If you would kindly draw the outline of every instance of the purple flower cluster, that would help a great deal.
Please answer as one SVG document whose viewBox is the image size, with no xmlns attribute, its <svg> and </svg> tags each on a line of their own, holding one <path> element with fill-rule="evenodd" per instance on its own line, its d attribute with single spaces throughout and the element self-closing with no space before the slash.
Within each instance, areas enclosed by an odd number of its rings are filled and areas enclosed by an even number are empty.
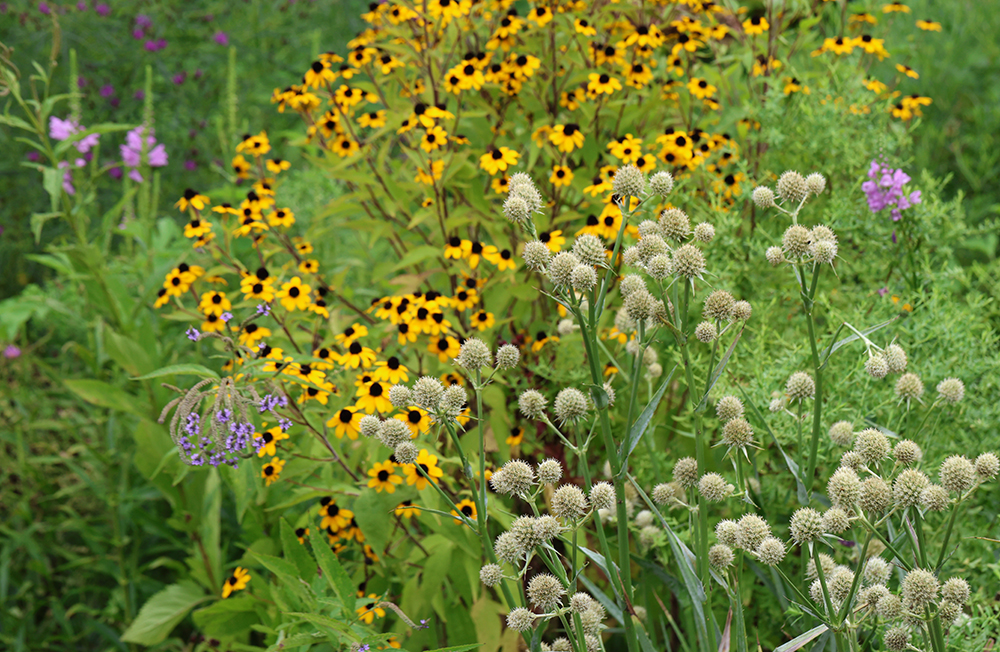
<svg viewBox="0 0 1000 652">
<path fill-rule="evenodd" d="M 259 412 L 262 414 L 269 411 L 273 412 L 276 408 L 280 407 L 285 408 L 288 404 L 288 399 L 284 396 L 275 396 L 271 394 L 268 394 L 262 397 L 258 405 Z M 289 427 L 282 427 L 282 430 L 287 430 L 291 425 L 289 421 Z"/>
<path fill-rule="evenodd" d="M 868 174 L 869 180 L 862 184 L 871 212 L 877 213 L 888 207 L 892 207 L 891 214 L 893 221 L 898 221 L 902 218 L 901 211 L 909 208 L 913 205 L 921 203 L 921 191 L 917 190 L 907 194 L 902 187 L 912 179 L 900 169 L 893 169 L 873 159 Z"/>
<path fill-rule="evenodd" d="M 99 143 L 100 134 L 90 134 L 72 143 L 81 155 L 73 161 L 72 165 L 67 161 L 58 162 L 58 168 L 64 170 L 62 181 L 62 188 L 68 195 L 75 195 L 75 189 L 72 178 L 72 167 L 83 167 L 91 160 L 92 156 L 91 150 Z M 70 117 L 64 120 L 51 115 L 49 123 L 49 136 L 56 141 L 64 141 L 75 135 L 86 131 L 85 127 L 81 126 L 78 121 Z"/>
<path fill-rule="evenodd" d="M 130 170 L 128 176 L 138 183 L 143 183 L 143 178 L 137 169 L 142 162 L 143 139 L 145 135 L 146 147 L 146 163 L 151 167 L 162 167 L 168 165 L 168 157 L 164 145 L 156 143 L 154 129 L 140 126 L 126 133 L 126 143 L 120 146 L 120 152 L 124 163 Z"/>
</svg>

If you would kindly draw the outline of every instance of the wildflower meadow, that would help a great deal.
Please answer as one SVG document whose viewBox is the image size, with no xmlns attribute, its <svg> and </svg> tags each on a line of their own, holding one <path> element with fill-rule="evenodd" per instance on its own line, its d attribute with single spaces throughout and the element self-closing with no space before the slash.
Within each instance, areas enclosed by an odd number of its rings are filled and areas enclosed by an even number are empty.
<svg viewBox="0 0 1000 652">
<path fill-rule="evenodd" d="M 996 18 L 980 5 L 874 1 L 552 0 L 407 0 L 366 3 L 316 0 L 41 2 L 0 2 L 0 142 L 4 146 L 0 224 L 0 444 L 0 642 L 5 650 L 576 652 L 989 651 L 1000 633 L 1000 274 L 995 156 Z"/>
</svg>

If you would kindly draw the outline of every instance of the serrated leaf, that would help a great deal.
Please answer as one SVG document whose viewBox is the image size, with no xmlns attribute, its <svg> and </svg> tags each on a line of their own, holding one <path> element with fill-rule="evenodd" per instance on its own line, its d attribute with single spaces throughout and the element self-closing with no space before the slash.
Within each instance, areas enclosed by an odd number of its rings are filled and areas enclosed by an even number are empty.
<svg viewBox="0 0 1000 652">
<path fill-rule="evenodd" d="M 129 379 L 135 381 L 144 380 L 171 375 L 194 375 L 206 378 L 211 378 L 218 379 L 219 375 L 211 369 L 197 364 L 178 364 L 161 368 L 145 375 L 131 378 Z"/>
</svg>

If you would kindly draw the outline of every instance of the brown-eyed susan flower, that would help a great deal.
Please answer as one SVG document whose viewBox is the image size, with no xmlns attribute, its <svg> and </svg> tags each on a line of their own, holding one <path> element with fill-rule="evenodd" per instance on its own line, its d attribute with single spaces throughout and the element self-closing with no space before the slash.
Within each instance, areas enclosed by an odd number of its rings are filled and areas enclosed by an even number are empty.
<svg viewBox="0 0 1000 652">
<path fill-rule="evenodd" d="M 303 284 L 299 277 L 295 276 L 290 281 L 283 284 L 280 291 L 275 296 L 279 299 L 282 306 L 288 311 L 301 310 L 306 310 L 311 302 L 311 290 L 310 286 Z"/>
<path fill-rule="evenodd" d="M 319 268 L 319 261 L 315 259 L 307 259 L 301 261 L 298 266 L 299 271 L 304 274 L 314 274 L 318 272 Z"/>
<path fill-rule="evenodd" d="M 493 245 L 483 245 L 481 242 L 473 241 L 470 246 L 470 250 L 466 260 L 471 269 L 475 270 L 478 266 L 480 258 L 491 252 L 491 250 L 497 250 Z"/>
<path fill-rule="evenodd" d="M 901 2 L 895 1 L 896 2 L 891 2 L 885 5 L 883 5 L 882 9 L 883 13 L 892 13 L 896 12 L 901 13 L 910 13 L 910 8 L 906 5 Z"/>
<path fill-rule="evenodd" d="M 867 24 L 876 25 L 878 21 L 874 15 L 866 12 L 863 12 L 854 14 L 850 17 L 849 22 L 852 26 Z"/>
<path fill-rule="evenodd" d="M 942 32 L 942 25 L 938 22 L 927 20 L 916 20 L 916 26 L 920 29 L 926 31 L 931 31 Z"/>
<path fill-rule="evenodd" d="M 325 530 L 329 529 L 335 532 L 348 527 L 354 517 L 354 513 L 350 510 L 337 505 L 336 500 L 331 497 L 323 497 L 320 501 L 320 506 L 317 513 L 322 517 L 320 528 Z"/>
<path fill-rule="evenodd" d="M 280 208 L 267 214 L 267 218 L 268 224 L 273 227 L 291 227 L 295 222 L 295 217 L 293 212 L 287 208 Z"/>
<path fill-rule="evenodd" d="M 277 455 L 276 443 L 281 440 L 290 438 L 289 435 L 283 432 L 280 426 L 275 426 L 261 433 L 254 432 L 253 439 L 260 439 L 262 443 L 257 451 L 258 457 L 273 456 Z"/>
<path fill-rule="evenodd" d="M 398 357 L 392 356 L 385 361 L 380 361 L 376 363 L 376 368 L 374 372 L 374 377 L 379 380 L 392 384 L 396 384 L 408 381 L 408 368 L 402 364 Z"/>
<path fill-rule="evenodd" d="M 369 333 L 368 328 L 361 323 L 355 322 L 334 337 L 335 342 L 342 346 L 348 347 L 360 338 L 366 337 Z"/>
<path fill-rule="evenodd" d="M 223 599 L 228 598 L 233 592 L 245 589 L 251 578 L 249 572 L 241 567 L 237 567 L 229 578 L 224 582 L 221 595 Z"/>
<path fill-rule="evenodd" d="M 311 243 L 307 241 L 300 241 L 295 244 L 296 251 L 302 256 L 305 256 L 313 253 L 314 249 Z M 301 238 L 297 238 L 297 240 L 301 240 Z"/>
<path fill-rule="evenodd" d="M 498 194 L 506 194 L 509 190 L 509 176 L 505 175 L 492 178 L 491 185 L 492 189 Z"/>
<path fill-rule="evenodd" d="M 168 296 L 180 296 L 188 291 L 194 279 L 189 280 L 179 267 L 171 270 L 166 276 L 163 286 Z"/>
<path fill-rule="evenodd" d="M 231 162 L 231 167 L 233 171 L 239 179 L 245 179 L 249 178 L 249 173 L 251 169 L 251 164 L 245 159 L 243 155 L 236 155 Z"/>
<path fill-rule="evenodd" d="M 268 328 L 259 326 L 255 323 L 250 323 L 244 327 L 239 336 L 240 343 L 252 348 L 255 343 L 266 337 L 270 337 L 272 333 Z"/>
<path fill-rule="evenodd" d="M 273 159 L 269 159 L 265 162 L 265 166 L 268 171 L 274 174 L 278 174 L 283 171 L 290 169 L 290 162 L 279 158 L 275 158 Z"/>
<path fill-rule="evenodd" d="M 505 248 L 498 251 L 495 247 L 490 251 L 484 252 L 484 258 L 497 267 L 499 271 L 504 271 L 517 268 L 514 259 L 513 252 Z"/>
<path fill-rule="evenodd" d="M 420 147 L 426 151 L 431 152 L 447 144 L 448 140 L 447 133 L 439 126 L 436 125 L 425 131 L 421 141 Z"/>
<path fill-rule="evenodd" d="M 377 128 L 384 127 L 386 123 L 386 110 L 378 110 L 373 112 L 363 113 L 358 117 L 358 123 L 361 127 L 370 128 Z"/>
<path fill-rule="evenodd" d="M 270 152 L 271 147 L 265 130 L 256 135 L 246 134 L 236 148 L 237 153 L 241 153 L 245 152 L 254 156 L 261 156 Z"/>
<path fill-rule="evenodd" d="M 437 355 L 440 362 L 445 363 L 457 356 L 460 351 L 460 345 L 457 339 L 451 336 L 442 334 L 438 337 L 431 340 L 428 345 L 428 351 Z"/>
<path fill-rule="evenodd" d="M 584 36 L 595 36 L 597 32 L 595 28 L 585 19 L 574 19 L 574 28 L 576 32 Z"/>
<path fill-rule="evenodd" d="M 865 88 L 877 94 L 884 92 L 888 88 L 885 84 L 878 80 L 871 78 L 863 80 L 862 82 Z"/>
<path fill-rule="evenodd" d="M 267 373 L 273 373 L 285 369 L 292 361 L 292 357 L 284 357 L 282 349 L 265 345 L 259 352 L 257 357 L 263 359 L 268 360 L 263 367 L 263 371 Z"/>
<path fill-rule="evenodd" d="M 517 165 L 519 156 L 517 152 L 506 147 L 498 147 L 488 152 L 480 157 L 480 168 L 492 175 L 505 171 L 511 166 Z"/>
<path fill-rule="evenodd" d="M 383 490 L 387 493 L 394 493 L 396 489 L 395 485 L 400 484 L 404 481 L 401 476 L 395 474 L 396 465 L 391 461 L 385 461 L 387 462 L 375 463 L 368 473 L 371 479 L 367 483 L 368 488 L 375 488 L 380 494 Z"/>
<path fill-rule="evenodd" d="M 397 326 L 397 338 L 400 345 L 403 346 L 408 343 L 415 343 L 419 334 L 419 329 L 412 329 L 408 323 L 399 323 Z"/>
<path fill-rule="evenodd" d="M 548 136 L 549 141 L 561 152 L 570 153 L 575 149 L 584 146 L 585 137 L 578 124 L 572 123 L 567 123 L 553 126 Z"/>
<path fill-rule="evenodd" d="M 913 112 L 910 107 L 902 103 L 898 103 L 889 107 L 889 111 L 893 117 L 906 121 L 907 121 L 913 118 Z"/>
<path fill-rule="evenodd" d="M 189 223 L 185 225 L 184 236 L 188 238 L 203 238 L 208 235 L 212 228 L 211 222 L 195 217 Z"/>
<path fill-rule="evenodd" d="M 554 343 L 559 341 L 559 336 L 549 336 L 543 331 L 539 331 L 531 345 L 531 352 L 539 352 L 547 343 L 552 342 Z"/>
<path fill-rule="evenodd" d="M 626 84 L 637 89 L 641 89 L 652 81 L 653 75 L 651 67 L 647 64 L 640 62 L 636 62 L 631 65 L 626 67 L 623 73 L 626 79 Z"/>
<path fill-rule="evenodd" d="M 241 290 L 244 294 L 245 300 L 254 299 L 266 302 L 272 301 L 275 295 L 272 284 L 273 280 L 267 277 L 267 272 L 264 268 L 260 268 L 256 274 L 244 276 L 241 282 Z M 264 279 L 258 277 L 263 270 Z"/>
<path fill-rule="evenodd" d="M 212 208 L 212 211 L 224 215 L 222 216 L 231 215 L 238 215 L 239 211 L 235 208 L 228 202 L 224 202 L 219 205 Z"/>
<path fill-rule="evenodd" d="M 385 641 L 387 647 L 380 647 L 380 649 L 392 648 L 397 649 L 401 649 L 401 645 L 396 637 L 393 636 Z"/>
<path fill-rule="evenodd" d="M 457 512 L 454 508 L 450 513 L 455 517 L 455 523 L 460 524 L 464 523 L 462 516 L 472 521 L 475 521 L 477 517 L 477 512 L 475 503 L 468 499 L 464 499 L 456 504 Z"/>
<path fill-rule="evenodd" d="M 366 564 L 371 563 L 376 563 L 379 561 L 379 557 L 370 544 L 364 544 L 362 549 L 366 559 Z"/>
<path fill-rule="evenodd" d="M 331 65 L 329 61 L 314 61 L 304 75 L 303 80 L 307 86 L 318 89 L 326 86 L 330 83 L 336 80 L 337 76 L 331 69 Z"/>
<path fill-rule="evenodd" d="M 359 435 L 359 427 L 362 416 L 362 410 L 356 406 L 350 406 L 341 409 L 330 419 L 326 422 L 326 426 L 333 429 L 335 435 L 338 439 L 342 439 L 345 435 L 352 440 L 357 440 Z"/>
<path fill-rule="evenodd" d="M 345 158 L 353 155 L 359 151 L 359 144 L 346 135 L 343 135 L 330 143 L 330 149 L 342 158 Z"/>
<path fill-rule="evenodd" d="M 454 385 L 465 386 L 465 379 L 459 374 L 452 372 L 444 373 L 440 378 L 441 382 L 447 387 Z"/>
<path fill-rule="evenodd" d="M 207 332 L 222 332 L 225 328 L 225 321 L 222 320 L 220 315 L 212 314 L 207 314 L 201 326 L 202 331 Z"/>
<path fill-rule="evenodd" d="M 521 445 L 525 432 L 523 427 L 515 426 L 511 428 L 509 435 L 504 442 L 511 446 Z"/>
<path fill-rule="evenodd" d="M 443 471 L 437 466 L 438 456 L 430 454 L 426 449 L 421 449 L 414 464 L 410 464 L 404 465 L 403 469 L 407 479 L 407 485 L 415 485 L 417 490 L 422 490 L 427 487 L 429 481 L 437 484 L 439 480 L 443 475 Z"/>
<path fill-rule="evenodd" d="M 424 6 L 432 18 L 439 20 L 442 27 L 446 26 L 450 23 L 452 19 L 468 15 L 471 10 L 472 4 L 471 0 L 428 0 Z"/>
<path fill-rule="evenodd" d="M 624 163 L 632 163 L 642 155 L 642 139 L 634 137 L 630 132 L 623 137 L 609 142 L 607 146 L 613 156 L 619 159 Z"/>
<path fill-rule="evenodd" d="M 182 197 L 174 204 L 181 212 L 188 210 L 189 207 L 199 211 L 204 209 L 210 202 L 209 198 L 189 188 L 184 191 Z"/>
<path fill-rule="evenodd" d="M 157 298 L 154 303 L 154 309 L 157 309 L 168 303 L 170 299 L 170 295 L 167 294 L 166 288 L 162 287 L 157 291 Z"/>
<path fill-rule="evenodd" d="M 762 16 L 754 16 L 742 22 L 743 29 L 747 35 L 760 35 L 769 30 L 769 22 Z"/>
<path fill-rule="evenodd" d="M 366 369 L 372 366 L 375 362 L 377 357 L 375 351 L 367 347 L 363 346 L 360 342 L 352 341 L 348 346 L 346 352 L 340 356 L 339 363 L 344 367 L 351 369 L 358 369 L 360 366 Z"/>
<path fill-rule="evenodd" d="M 367 385 L 358 389 L 356 393 L 357 398 L 356 403 L 357 407 L 370 414 L 377 412 L 388 412 L 392 410 L 392 405 L 388 398 L 388 386 L 378 381 L 374 381 Z"/>
<path fill-rule="evenodd" d="M 711 97 L 717 92 L 717 88 L 704 79 L 693 77 L 688 83 L 687 88 L 692 95 L 700 99 Z"/>
<path fill-rule="evenodd" d="M 315 400 L 324 406 L 327 405 L 331 393 L 336 393 L 336 388 L 332 383 L 326 382 L 322 382 L 319 387 L 305 387 L 297 402 L 301 404 L 311 400 Z"/>
<path fill-rule="evenodd" d="M 794 93 L 801 92 L 805 94 L 810 94 L 810 89 L 804 85 L 795 77 L 786 77 L 783 91 L 786 96 Z"/>
<path fill-rule="evenodd" d="M 420 515 L 421 511 L 419 507 L 413 505 L 412 500 L 406 500 L 399 504 L 394 510 L 394 514 L 397 516 L 403 517 L 408 519 Z"/>
<path fill-rule="evenodd" d="M 506 63 L 509 72 L 515 80 L 523 81 L 533 76 L 535 72 L 540 68 L 541 62 L 539 58 L 532 55 L 518 55 L 516 56 L 512 54 Z"/>
<path fill-rule="evenodd" d="M 594 94 L 612 94 L 616 91 L 622 90 L 622 86 L 618 79 L 605 73 L 591 73 L 587 76 L 589 81 L 587 87 L 588 91 Z"/>
<path fill-rule="evenodd" d="M 480 311 L 472 315 L 470 319 L 470 324 L 479 330 L 484 331 L 492 327 L 495 322 L 494 314 L 481 309 Z"/>
<path fill-rule="evenodd" d="M 544 231 L 539 234 L 539 240 L 545 244 L 552 253 L 559 253 L 563 244 L 565 244 L 566 239 L 562 234 L 562 230 L 555 230 L 551 231 Z"/>
<path fill-rule="evenodd" d="M 914 79 L 919 79 L 919 74 L 910 67 L 906 65 L 902 64 L 896 64 L 896 69 L 908 77 Z"/>
<path fill-rule="evenodd" d="M 479 296 L 477 292 L 473 290 L 459 288 L 451 300 L 451 304 L 454 309 L 461 312 L 473 308 L 479 301 Z"/>
<path fill-rule="evenodd" d="M 198 307 L 201 312 L 205 314 L 213 314 L 219 317 L 225 312 L 231 309 L 231 303 L 224 292 L 214 291 L 202 293 Z"/>
<path fill-rule="evenodd" d="M 372 600 L 355 609 L 359 620 L 367 624 L 371 624 L 376 617 L 381 618 L 385 617 L 385 610 L 380 607 L 378 601 L 378 595 L 371 594 L 367 596 Z M 431 0 L 437 2 L 447 2 L 450 0 Z M 469 0 L 464 1 L 469 3 Z"/>
<path fill-rule="evenodd" d="M 325 372 L 310 363 L 295 363 L 288 366 L 285 371 L 286 374 L 300 379 L 306 382 L 319 385 L 323 383 L 326 377 Z"/>
<path fill-rule="evenodd" d="M 543 27 L 551 21 L 553 16 L 552 11 L 543 5 L 539 5 L 530 10 L 527 17 L 529 20 L 536 23 L 538 27 Z"/>
<path fill-rule="evenodd" d="M 580 103 L 584 102 L 586 98 L 586 92 L 584 88 L 580 87 L 569 91 L 563 91 L 560 95 L 560 99 L 559 103 L 561 107 L 565 108 L 570 111 L 574 111 L 579 108 Z"/>
<path fill-rule="evenodd" d="M 555 165 L 550 176 L 549 180 L 553 185 L 555 187 L 562 187 L 570 185 L 574 176 L 570 168 L 564 165 Z"/>
<path fill-rule="evenodd" d="M 467 256 L 471 248 L 471 241 L 461 239 L 457 236 L 451 236 L 448 240 L 445 247 L 444 255 L 446 259 L 461 259 Z"/>
<path fill-rule="evenodd" d="M 860 47 L 865 53 L 874 54 L 881 60 L 889 56 L 888 52 L 884 46 L 884 39 L 877 39 L 868 34 L 864 34 L 857 37 L 853 40 L 855 46 Z"/>
<path fill-rule="evenodd" d="M 279 479 L 280 474 L 286 462 L 274 456 L 268 463 L 264 465 L 261 471 L 261 476 L 265 481 L 266 485 L 269 486 Z"/>
<path fill-rule="evenodd" d="M 410 429 L 413 438 L 416 438 L 419 434 L 423 434 L 429 431 L 431 423 L 429 415 L 426 411 L 412 405 L 404 414 L 397 414 L 394 418 L 404 422 Z"/>
</svg>

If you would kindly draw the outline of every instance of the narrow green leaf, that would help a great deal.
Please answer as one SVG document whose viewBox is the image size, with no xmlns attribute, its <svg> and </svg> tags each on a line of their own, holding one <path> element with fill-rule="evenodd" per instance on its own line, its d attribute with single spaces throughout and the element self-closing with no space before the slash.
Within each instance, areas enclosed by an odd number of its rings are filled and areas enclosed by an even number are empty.
<svg viewBox="0 0 1000 652">
<path fill-rule="evenodd" d="M 324 577 L 329 585 L 339 598 L 345 613 L 353 612 L 355 601 L 355 595 L 353 582 L 331 549 L 326 534 L 318 528 L 310 528 L 310 540 L 312 549 Z"/>
<path fill-rule="evenodd" d="M 584 585 L 594 598 L 598 600 L 607 611 L 617 622 L 622 623 L 622 611 L 614 601 L 591 580 L 582 574 L 578 578 Z"/>
<path fill-rule="evenodd" d="M 860 338 L 859 334 L 854 333 L 838 341 L 830 346 L 823 357 L 823 364 L 825 364 L 832 354 L 844 346 Z M 897 316 L 861 332 L 865 337 L 889 325 L 900 318 Z"/>
<path fill-rule="evenodd" d="M 742 328 L 737 333 L 724 355 L 717 365 L 711 376 L 705 392 L 695 411 L 701 411 L 706 405 L 710 393 L 716 383 L 721 376 L 726 366 L 734 351 L 736 346 L 742 335 L 743 330 Z"/>
<path fill-rule="evenodd" d="M 773 649 L 776 652 L 793 652 L 800 649 L 807 644 L 828 630 L 828 625 L 820 625 Z"/>
<path fill-rule="evenodd" d="M 772 431 L 761 413 L 742 387 L 737 387 L 743 397 L 744 404 L 749 406 L 753 412 L 759 424 L 766 430 L 775 446 L 779 451 L 785 461 L 787 467 L 795 479 L 797 487 L 797 497 L 801 505 L 807 505 L 809 501 L 809 494 L 800 476 L 801 471 L 796 463 L 788 456 Z"/>
<path fill-rule="evenodd" d="M 649 402 L 630 429 L 627 441 L 627 451 L 623 457 L 626 461 L 638 444 L 653 418 L 660 402 L 677 368 L 676 364 L 675 366 L 666 377 L 665 377 L 656 393 L 652 396 Z"/>
<path fill-rule="evenodd" d="M 92 379 L 65 379 L 64 384 L 69 390 L 88 403 L 101 407 L 127 412 L 141 416 L 145 415 L 142 405 L 144 401 L 131 394 L 100 380 Z"/>
<path fill-rule="evenodd" d="M 267 652 L 283 652 L 304 645 L 308 645 L 325 642 L 330 638 L 326 635 L 318 631 L 316 632 L 296 634 L 282 639 L 267 648 Z"/>
<path fill-rule="evenodd" d="M 317 565 L 306 550 L 304 544 L 300 543 L 293 529 L 286 519 L 282 518 L 280 525 L 280 534 L 285 558 L 293 562 L 298 569 L 300 574 L 299 576 L 308 581 L 316 575 L 317 569 Z"/>
<path fill-rule="evenodd" d="M 477 648 L 483 644 L 480 643 L 476 643 L 472 644 L 467 644 L 435 649 L 428 652 L 466 652 Z"/>
<path fill-rule="evenodd" d="M 441 248 L 430 245 L 422 245 L 411 250 L 393 267 L 393 271 L 397 271 L 411 266 L 421 262 L 441 253 Z"/>
<path fill-rule="evenodd" d="M 194 375 L 206 378 L 219 378 L 218 374 L 210 369 L 198 364 L 177 364 L 164 367 L 150 373 L 141 376 L 130 378 L 134 381 L 144 380 L 171 375 Z"/>
</svg>

